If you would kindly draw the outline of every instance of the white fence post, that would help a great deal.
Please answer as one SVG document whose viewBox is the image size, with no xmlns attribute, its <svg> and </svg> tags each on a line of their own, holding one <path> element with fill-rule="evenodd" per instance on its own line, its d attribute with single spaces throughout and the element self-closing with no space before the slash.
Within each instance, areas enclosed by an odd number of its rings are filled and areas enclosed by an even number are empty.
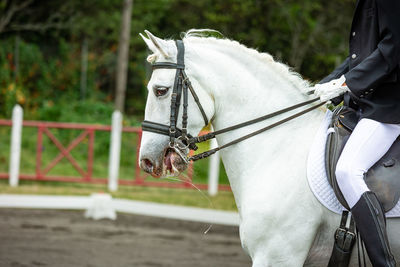
<svg viewBox="0 0 400 267">
<path fill-rule="evenodd" d="M 110 145 L 109 164 L 108 187 L 109 191 L 116 191 L 118 188 L 118 178 L 120 162 L 121 139 L 122 129 L 122 113 L 117 110 L 113 112 L 112 119 L 111 139 Z"/>
<path fill-rule="evenodd" d="M 9 177 L 9 182 L 10 186 L 14 187 L 18 186 L 19 177 L 20 163 L 21 141 L 22 131 L 23 111 L 20 105 L 16 105 L 13 109 L 12 116 L 12 122 L 11 141 L 10 154 Z"/>
<path fill-rule="evenodd" d="M 210 196 L 214 196 L 218 193 L 219 173 L 220 159 L 219 152 L 214 153 L 210 158 L 209 164 L 208 181 L 208 193 Z M 217 147 L 217 141 L 213 138 L 211 141 L 211 148 L 213 148 Z"/>
</svg>

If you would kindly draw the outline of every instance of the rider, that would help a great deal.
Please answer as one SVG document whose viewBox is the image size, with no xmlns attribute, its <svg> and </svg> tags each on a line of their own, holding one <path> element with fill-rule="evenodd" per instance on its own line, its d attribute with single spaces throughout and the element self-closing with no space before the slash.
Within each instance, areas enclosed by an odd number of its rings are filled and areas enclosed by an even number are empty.
<svg viewBox="0 0 400 267">
<path fill-rule="evenodd" d="M 340 188 L 350 208 L 358 229 L 367 249 L 368 254 L 373 266 L 396 266 L 396 262 L 390 250 L 386 230 L 386 221 L 383 209 L 375 194 L 369 190 L 363 179 L 364 174 L 386 153 L 400 134 L 400 0 L 358 0 L 351 28 L 349 44 L 350 53 L 348 58 L 332 73 L 315 86 L 315 93 L 324 101 L 331 99 L 334 104 L 338 104 L 343 100 L 345 105 L 357 110 L 360 119 L 344 148 L 337 165 L 335 174 Z"/>
</svg>

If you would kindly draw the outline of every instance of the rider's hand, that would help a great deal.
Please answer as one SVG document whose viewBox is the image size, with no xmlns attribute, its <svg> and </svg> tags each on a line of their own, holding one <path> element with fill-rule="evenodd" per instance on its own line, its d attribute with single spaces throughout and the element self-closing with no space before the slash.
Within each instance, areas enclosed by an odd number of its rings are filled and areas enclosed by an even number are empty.
<svg viewBox="0 0 400 267">
<path fill-rule="evenodd" d="M 314 87 L 314 94 L 320 97 L 321 102 L 325 102 L 331 99 L 341 95 L 348 91 L 349 91 L 349 89 L 346 84 L 344 75 L 343 75 L 338 79 L 332 80 L 329 82 L 321 84 L 316 84 Z"/>
</svg>

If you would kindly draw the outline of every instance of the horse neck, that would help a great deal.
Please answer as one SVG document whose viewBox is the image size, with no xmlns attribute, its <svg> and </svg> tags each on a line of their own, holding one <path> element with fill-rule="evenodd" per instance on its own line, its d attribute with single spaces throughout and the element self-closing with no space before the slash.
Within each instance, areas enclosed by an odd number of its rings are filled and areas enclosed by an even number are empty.
<svg viewBox="0 0 400 267">
<path fill-rule="evenodd" d="M 250 56 L 232 51 L 220 50 L 215 47 L 208 50 L 196 49 L 197 61 L 190 66 L 190 70 L 201 87 L 209 91 L 208 93 L 213 96 L 215 103 L 215 116 L 212 127 L 217 130 L 258 117 L 285 107 L 304 101 L 309 98 L 303 94 L 284 76 L 274 68 L 274 62 L 263 62 Z M 298 191 L 304 191 L 306 186 L 306 179 L 298 179 L 298 173 L 305 174 L 307 152 L 317 126 L 324 112 L 314 111 L 296 120 L 254 137 L 221 151 L 221 154 L 239 210 L 246 195 L 251 194 L 260 187 L 267 191 L 272 189 L 279 193 L 279 186 L 282 190 L 287 190 L 288 183 L 293 187 L 302 182 L 302 186 L 298 185 Z M 218 136 L 217 140 L 219 145 L 225 144 L 232 140 L 268 125 L 288 115 L 284 115 L 267 121 Z M 280 183 L 276 185 L 276 180 L 269 177 L 274 175 L 285 176 L 279 178 Z M 292 166 L 287 168 L 288 160 Z"/>
<path fill-rule="evenodd" d="M 309 99 L 309 97 L 302 93 L 296 86 L 300 87 L 305 85 L 299 83 L 294 85 L 293 80 L 294 74 L 283 73 L 279 67 L 280 63 L 274 62 L 271 56 L 255 52 L 255 50 L 247 49 L 237 45 L 232 47 L 218 44 L 215 40 L 211 44 L 203 43 L 189 43 L 188 50 L 189 57 L 187 63 L 189 76 L 195 79 L 203 89 L 204 88 L 212 96 L 215 102 L 215 118 L 213 124 L 216 128 L 221 128 L 229 126 L 235 123 L 254 118 L 287 106 Z M 239 106 L 241 112 L 237 112 Z"/>
</svg>

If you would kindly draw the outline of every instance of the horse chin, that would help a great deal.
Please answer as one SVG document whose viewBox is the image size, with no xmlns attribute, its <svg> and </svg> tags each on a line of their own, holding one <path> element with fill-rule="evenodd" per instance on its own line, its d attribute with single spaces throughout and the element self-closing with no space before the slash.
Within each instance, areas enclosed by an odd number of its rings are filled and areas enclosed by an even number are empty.
<svg viewBox="0 0 400 267">
<path fill-rule="evenodd" d="M 177 176 L 182 172 L 186 170 L 188 164 L 173 150 L 169 148 L 165 151 L 163 162 L 163 177 L 173 176 Z"/>
</svg>

